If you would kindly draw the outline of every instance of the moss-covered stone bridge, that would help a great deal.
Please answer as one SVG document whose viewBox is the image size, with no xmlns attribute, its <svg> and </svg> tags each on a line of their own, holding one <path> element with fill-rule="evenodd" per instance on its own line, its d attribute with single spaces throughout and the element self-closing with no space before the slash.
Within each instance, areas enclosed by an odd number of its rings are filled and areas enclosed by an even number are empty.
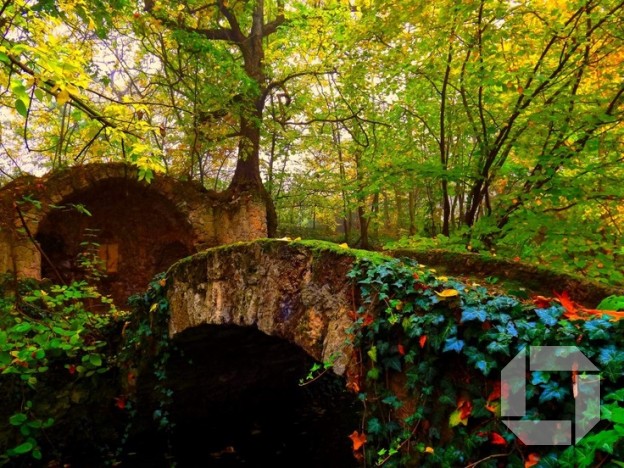
<svg viewBox="0 0 624 468">
<path fill-rule="evenodd" d="M 342 248 L 329 243 L 265 240 L 214 248 L 186 259 L 173 266 L 169 271 L 170 333 L 173 337 L 191 328 L 203 325 L 232 325 L 254 327 L 266 334 L 282 338 L 294 344 L 319 361 L 333 361 L 336 374 L 343 374 L 351 357 L 351 350 L 345 347 L 345 330 L 352 323 L 347 311 L 354 310 L 355 291 L 347 275 L 360 252 Z"/>
</svg>

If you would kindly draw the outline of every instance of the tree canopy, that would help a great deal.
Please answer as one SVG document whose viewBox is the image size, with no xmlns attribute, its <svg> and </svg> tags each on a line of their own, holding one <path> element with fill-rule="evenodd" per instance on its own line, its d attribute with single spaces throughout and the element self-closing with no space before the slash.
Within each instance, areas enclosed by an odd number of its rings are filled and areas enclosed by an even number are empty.
<svg viewBox="0 0 624 468">
<path fill-rule="evenodd" d="M 335 238 L 366 247 L 399 240 L 402 245 L 491 252 L 554 265 L 611 282 L 621 282 L 623 199 L 624 2 L 609 0 L 535 0 L 400 1 L 356 0 L 203 0 L 153 1 L 0 0 L 0 169 L 5 180 L 25 171 L 38 171 L 97 161 L 123 160 L 137 165 L 148 181 L 156 171 L 199 181 L 210 189 L 233 191 L 254 188 L 269 202 L 271 232 Z"/>
</svg>

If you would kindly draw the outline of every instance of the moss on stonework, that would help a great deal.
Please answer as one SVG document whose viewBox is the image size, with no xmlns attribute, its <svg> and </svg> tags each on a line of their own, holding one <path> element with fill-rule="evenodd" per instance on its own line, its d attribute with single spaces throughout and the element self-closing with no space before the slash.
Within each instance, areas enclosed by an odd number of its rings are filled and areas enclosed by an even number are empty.
<svg viewBox="0 0 624 468">
<path fill-rule="evenodd" d="M 191 256 L 182 259 L 173 265 L 168 271 L 172 271 L 187 263 L 191 262 L 195 259 L 210 256 L 218 253 L 222 253 L 238 251 L 257 246 L 263 251 L 270 251 L 274 249 L 282 247 L 301 248 L 310 251 L 315 255 L 330 254 L 341 256 L 350 257 L 356 260 L 366 260 L 376 264 L 384 262 L 391 258 L 389 255 L 372 251 L 344 247 L 333 242 L 317 240 L 300 240 L 292 241 L 281 239 L 270 239 L 266 238 L 247 242 L 239 242 L 213 247 Z"/>
</svg>

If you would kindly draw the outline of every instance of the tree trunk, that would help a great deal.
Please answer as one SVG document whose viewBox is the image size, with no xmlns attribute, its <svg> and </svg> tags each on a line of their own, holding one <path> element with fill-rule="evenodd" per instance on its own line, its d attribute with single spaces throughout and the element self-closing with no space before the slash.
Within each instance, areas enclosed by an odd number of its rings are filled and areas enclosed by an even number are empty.
<svg viewBox="0 0 624 468">
<path fill-rule="evenodd" d="M 411 236 L 415 235 L 416 231 L 415 222 L 415 202 L 414 189 L 411 189 L 408 193 L 408 201 L 409 223 L 409 235 Z"/>
</svg>

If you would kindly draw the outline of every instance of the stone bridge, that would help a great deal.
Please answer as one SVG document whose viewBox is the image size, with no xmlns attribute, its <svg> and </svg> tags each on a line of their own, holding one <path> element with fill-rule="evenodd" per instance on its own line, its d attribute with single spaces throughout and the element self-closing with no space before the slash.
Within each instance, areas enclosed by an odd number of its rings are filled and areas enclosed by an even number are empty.
<svg viewBox="0 0 624 468">
<path fill-rule="evenodd" d="M 171 316 L 169 324 L 170 336 L 174 338 L 183 332 L 203 325 L 233 325 L 247 327 L 255 327 L 263 333 L 284 339 L 296 345 L 316 360 L 334 362 L 334 373 L 343 375 L 352 357 L 352 349 L 344 344 L 347 337 L 345 330 L 352 322 L 347 312 L 354 309 L 355 291 L 347 276 L 356 258 L 353 250 L 344 249 L 328 243 L 326 247 L 317 242 L 292 242 L 276 240 L 264 240 L 215 248 L 192 256 L 174 265 L 168 273 L 168 294 Z"/>
</svg>

